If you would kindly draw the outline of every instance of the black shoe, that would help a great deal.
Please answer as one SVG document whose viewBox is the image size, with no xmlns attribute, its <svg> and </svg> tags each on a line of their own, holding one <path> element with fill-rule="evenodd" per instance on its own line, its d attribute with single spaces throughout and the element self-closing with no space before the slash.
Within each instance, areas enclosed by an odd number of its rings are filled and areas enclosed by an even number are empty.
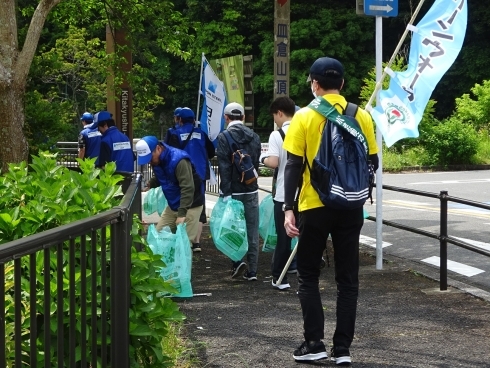
<svg viewBox="0 0 490 368">
<path fill-rule="evenodd" d="M 246 266 L 246 263 L 241 261 L 237 261 L 239 262 L 232 262 L 232 266 L 231 275 L 232 278 L 236 277 L 242 268 L 242 267 Z"/>
<path fill-rule="evenodd" d="M 337 366 L 351 366 L 351 359 L 349 349 L 345 348 L 341 348 L 333 347 L 331 349 L 331 361 L 335 362 Z"/>
<path fill-rule="evenodd" d="M 290 288 L 290 284 L 288 283 L 287 279 L 283 278 L 283 279 L 280 284 L 277 284 L 277 280 L 275 279 L 272 280 L 272 286 L 277 289 L 282 290 L 284 290 Z"/>
<path fill-rule="evenodd" d="M 249 281 L 256 281 L 257 279 L 256 272 L 251 272 L 247 270 L 243 275 L 243 278 Z"/>
<path fill-rule="evenodd" d="M 192 251 L 195 252 L 201 252 L 201 250 L 200 243 L 193 243 L 192 246 Z"/>
<path fill-rule="evenodd" d="M 293 352 L 293 358 L 297 361 L 314 361 L 328 358 L 328 355 L 326 351 L 324 343 L 321 341 L 314 342 L 310 342 L 304 341 L 300 347 Z"/>
</svg>

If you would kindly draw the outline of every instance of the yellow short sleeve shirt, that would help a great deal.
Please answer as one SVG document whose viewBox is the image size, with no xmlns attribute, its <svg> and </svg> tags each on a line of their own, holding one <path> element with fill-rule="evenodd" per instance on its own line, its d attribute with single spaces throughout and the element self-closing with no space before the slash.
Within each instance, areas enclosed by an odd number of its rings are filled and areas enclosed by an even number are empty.
<svg viewBox="0 0 490 368">
<path fill-rule="evenodd" d="M 318 150 L 324 126 L 326 119 L 319 113 L 307 107 L 297 111 L 291 121 L 289 129 L 283 144 L 283 148 L 294 155 L 305 157 L 305 153 L 310 166 L 314 159 Z M 307 167 L 303 174 L 303 186 L 300 193 L 299 202 L 299 211 L 302 211 L 324 206 L 317 193 L 310 183 L 310 173 Z M 371 115 L 360 107 L 355 117 L 359 124 L 367 140 L 369 149 L 369 154 L 374 154 L 378 152 Z M 347 106 L 347 102 L 343 96 L 335 94 L 330 94 L 322 96 L 340 112 Z"/>
</svg>

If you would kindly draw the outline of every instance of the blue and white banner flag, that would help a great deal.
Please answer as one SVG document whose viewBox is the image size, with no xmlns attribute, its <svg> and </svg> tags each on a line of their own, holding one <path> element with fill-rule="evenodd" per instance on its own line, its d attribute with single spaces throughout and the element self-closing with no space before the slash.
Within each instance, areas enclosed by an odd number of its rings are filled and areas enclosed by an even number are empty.
<svg viewBox="0 0 490 368">
<path fill-rule="evenodd" d="M 203 71 L 201 83 L 201 93 L 204 98 L 202 110 L 200 118 L 201 128 L 208 136 L 211 141 L 216 145 L 216 139 L 218 135 L 224 128 L 224 117 L 223 112 L 227 102 L 225 89 L 223 83 L 220 81 L 204 56 L 202 57 Z"/>
<path fill-rule="evenodd" d="M 435 87 L 442 77 L 451 66 L 460 52 L 464 40 L 467 23 L 467 0 L 436 0 L 433 5 L 417 26 L 409 26 L 409 30 L 413 31 L 410 49 L 409 62 L 407 70 L 402 72 L 396 72 L 388 71 L 391 77 L 389 89 L 380 91 L 376 107 L 372 110 L 371 114 L 382 134 L 388 148 L 400 139 L 419 136 L 418 125 L 422 118 L 426 106 Z"/>
</svg>

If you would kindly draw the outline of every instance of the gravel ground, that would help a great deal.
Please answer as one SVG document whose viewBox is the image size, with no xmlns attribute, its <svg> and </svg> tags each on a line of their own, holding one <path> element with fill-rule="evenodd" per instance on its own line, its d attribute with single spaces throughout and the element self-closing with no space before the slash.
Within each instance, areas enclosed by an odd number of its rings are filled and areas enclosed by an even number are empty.
<svg viewBox="0 0 490 368">
<path fill-rule="evenodd" d="M 369 249 L 361 248 L 360 293 L 355 336 L 351 349 L 353 367 L 490 367 L 490 303 L 452 288 L 447 292 L 437 292 L 438 283 L 414 270 L 417 266 L 400 259 L 386 262 L 382 271 L 375 270 L 375 259 Z M 278 291 L 271 287 L 270 266 L 271 254 L 261 252 L 259 258 L 258 281 L 250 282 L 241 278 L 231 279 L 229 275 L 230 260 L 216 249 L 209 236 L 209 228 L 205 227 L 202 244 L 203 252 L 194 255 L 192 274 L 194 294 L 211 292 L 211 296 L 197 296 L 187 299 L 176 299 L 182 311 L 187 317 L 186 334 L 196 345 L 199 362 L 195 367 L 238 367 L 242 368 L 283 367 L 298 367 L 302 365 L 293 361 L 292 352 L 302 341 L 302 321 L 300 305 L 296 294 L 297 286 L 296 276 L 288 278 L 292 287 L 286 291 Z M 332 264 L 323 270 L 320 282 L 325 313 L 325 342 L 328 352 L 335 324 L 335 298 L 334 269 Z M 334 363 L 326 361 L 314 365 L 333 368 Z"/>
</svg>

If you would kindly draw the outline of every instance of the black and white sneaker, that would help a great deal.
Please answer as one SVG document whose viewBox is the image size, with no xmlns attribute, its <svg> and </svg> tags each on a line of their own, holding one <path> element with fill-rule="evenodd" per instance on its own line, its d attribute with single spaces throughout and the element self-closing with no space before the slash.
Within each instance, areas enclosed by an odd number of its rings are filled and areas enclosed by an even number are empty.
<svg viewBox="0 0 490 368">
<path fill-rule="evenodd" d="M 243 274 L 243 278 L 249 281 L 256 281 L 257 279 L 257 277 L 256 272 L 253 272 L 247 271 Z"/>
<path fill-rule="evenodd" d="M 351 358 L 350 354 L 349 349 L 345 348 L 340 348 L 332 347 L 331 350 L 331 361 L 335 362 L 337 366 L 351 366 Z"/>
<path fill-rule="evenodd" d="M 201 250 L 200 243 L 192 243 L 192 251 L 195 252 L 201 252 Z"/>
<path fill-rule="evenodd" d="M 290 288 L 290 284 L 288 283 L 287 279 L 284 278 L 279 285 L 278 283 L 277 285 L 277 280 L 275 279 L 272 280 L 272 284 L 273 288 L 279 289 L 280 290 L 284 290 Z"/>
<path fill-rule="evenodd" d="M 328 358 L 328 355 L 326 351 L 324 343 L 321 341 L 314 342 L 310 342 L 304 341 L 300 347 L 293 352 L 293 358 L 297 361 L 314 361 Z"/>
<path fill-rule="evenodd" d="M 242 268 L 246 266 L 246 263 L 241 261 L 237 261 L 239 262 L 232 262 L 232 264 L 231 277 L 233 278 L 237 276 Z"/>
</svg>

